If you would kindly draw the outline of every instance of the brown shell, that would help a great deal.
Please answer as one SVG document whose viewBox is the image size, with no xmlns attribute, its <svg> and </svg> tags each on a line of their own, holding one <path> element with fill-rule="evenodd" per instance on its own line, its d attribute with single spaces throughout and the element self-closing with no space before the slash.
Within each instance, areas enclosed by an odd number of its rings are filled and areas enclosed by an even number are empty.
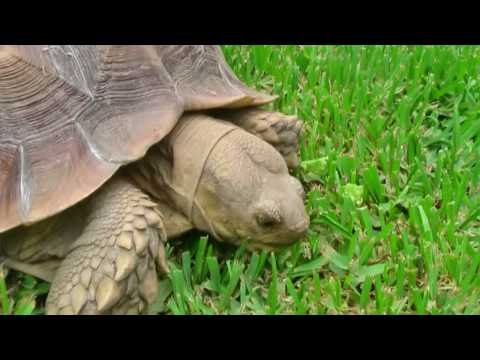
<svg viewBox="0 0 480 360">
<path fill-rule="evenodd" d="M 58 213 L 90 195 L 114 174 L 119 167 L 142 157 L 151 145 L 159 141 L 170 132 L 183 112 L 223 107 L 230 108 L 264 104 L 271 101 L 273 97 L 261 94 L 247 87 L 238 80 L 226 63 L 219 47 L 194 45 L 182 46 L 127 45 L 101 46 L 36 45 L 32 46 L 0 46 L 0 233 L 23 224 L 29 224 Z"/>
</svg>

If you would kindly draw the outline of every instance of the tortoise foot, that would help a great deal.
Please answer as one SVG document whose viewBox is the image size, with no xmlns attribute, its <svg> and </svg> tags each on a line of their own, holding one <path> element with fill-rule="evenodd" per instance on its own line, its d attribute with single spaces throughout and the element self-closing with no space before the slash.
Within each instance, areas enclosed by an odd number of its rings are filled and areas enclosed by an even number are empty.
<svg viewBox="0 0 480 360">
<path fill-rule="evenodd" d="M 291 116 L 278 112 L 273 112 L 254 108 L 250 109 L 231 111 L 220 111 L 215 115 L 221 118 L 234 123 L 238 126 L 267 142 L 277 149 L 284 158 L 290 171 L 297 168 L 299 164 L 299 138 L 301 134 L 303 125 L 301 121 L 295 116 Z"/>
<path fill-rule="evenodd" d="M 91 220 L 81 236 L 73 245 L 69 253 L 60 266 L 53 281 L 46 305 L 47 314 L 73 315 L 78 314 L 140 314 L 145 312 L 148 305 L 156 299 L 158 288 L 157 270 L 164 272 L 168 271 L 165 259 L 164 244 L 166 238 L 161 215 L 155 205 L 144 193 L 128 182 L 114 179 L 95 195 L 91 205 L 93 210 L 89 215 Z"/>
</svg>

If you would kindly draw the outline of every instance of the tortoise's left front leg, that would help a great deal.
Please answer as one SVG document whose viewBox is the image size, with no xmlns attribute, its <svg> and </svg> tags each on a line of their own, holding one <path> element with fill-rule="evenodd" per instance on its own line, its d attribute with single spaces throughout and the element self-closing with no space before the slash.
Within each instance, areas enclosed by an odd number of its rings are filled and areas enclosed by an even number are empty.
<svg viewBox="0 0 480 360">
<path fill-rule="evenodd" d="M 216 117 L 233 123 L 272 145 L 284 158 L 290 170 L 295 169 L 299 164 L 299 139 L 302 129 L 302 123 L 297 117 L 288 115 L 278 112 L 267 111 L 259 108 L 246 108 L 248 109 L 228 110 L 219 110 L 212 114 Z"/>
<path fill-rule="evenodd" d="M 130 182 L 117 175 L 95 193 L 89 201 L 86 214 L 87 224 L 81 236 L 74 241 L 67 255 L 56 272 L 46 303 L 46 314 L 137 314 L 144 313 L 148 305 L 155 300 L 158 289 L 157 269 L 164 273 L 168 271 L 165 257 L 164 246 L 166 235 L 161 214 L 146 194 Z"/>
</svg>

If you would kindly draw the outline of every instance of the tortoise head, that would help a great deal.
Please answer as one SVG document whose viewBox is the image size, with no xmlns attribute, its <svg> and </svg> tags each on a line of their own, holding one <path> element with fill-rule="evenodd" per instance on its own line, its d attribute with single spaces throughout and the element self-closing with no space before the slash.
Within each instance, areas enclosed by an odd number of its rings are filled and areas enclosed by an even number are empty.
<svg viewBox="0 0 480 360">
<path fill-rule="evenodd" d="M 209 150 L 204 160 L 198 159 L 197 163 L 204 162 L 196 186 L 188 186 L 195 189 L 191 210 L 191 220 L 197 229 L 209 232 L 219 240 L 237 245 L 247 241 L 247 247 L 251 249 L 259 248 L 274 249 L 291 244 L 303 237 L 309 225 L 309 220 L 304 207 L 304 191 L 300 182 L 289 174 L 285 160 L 271 145 L 239 128 L 235 128 L 221 136 Z M 209 134 L 213 133 L 213 128 L 227 125 L 204 117 L 201 124 Z M 196 148 L 188 152 L 193 158 L 202 156 L 201 144 L 197 133 Z M 183 161 L 177 161 L 174 167 L 182 166 Z M 176 172 L 188 172 L 188 169 L 175 169 Z M 182 153 L 186 151 L 185 145 L 182 145 Z"/>
</svg>

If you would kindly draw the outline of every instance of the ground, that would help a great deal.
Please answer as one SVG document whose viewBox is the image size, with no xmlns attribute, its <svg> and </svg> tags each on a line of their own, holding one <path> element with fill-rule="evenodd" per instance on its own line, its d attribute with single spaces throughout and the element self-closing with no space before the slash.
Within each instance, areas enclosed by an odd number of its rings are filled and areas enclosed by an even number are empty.
<svg viewBox="0 0 480 360">
<path fill-rule="evenodd" d="M 479 189 L 480 165 L 480 85 L 478 78 L 480 67 L 480 47 L 426 46 L 224 46 L 225 57 L 240 78 L 253 87 L 279 95 L 279 100 L 271 108 L 300 116 L 306 127 L 301 149 L 302 165 L 297 174 L 308 192 L 307 205 L 312 224 L 306 240 L 278 253 L 257 252 L 253 253 L 220 245 L 203 234 L 195 233 L 168 245 L 172 271 L 169 278 L 160 280 L 161 290 L 158 300 L 150 309 L 151 313 L 188 314 L 480 314 L 480 194 Z M 4 281 L 0 276 L 0 312 L 21 314 L 42 313 L 47 284 L 19 273 L 10 272 Z"/>
</svg>

